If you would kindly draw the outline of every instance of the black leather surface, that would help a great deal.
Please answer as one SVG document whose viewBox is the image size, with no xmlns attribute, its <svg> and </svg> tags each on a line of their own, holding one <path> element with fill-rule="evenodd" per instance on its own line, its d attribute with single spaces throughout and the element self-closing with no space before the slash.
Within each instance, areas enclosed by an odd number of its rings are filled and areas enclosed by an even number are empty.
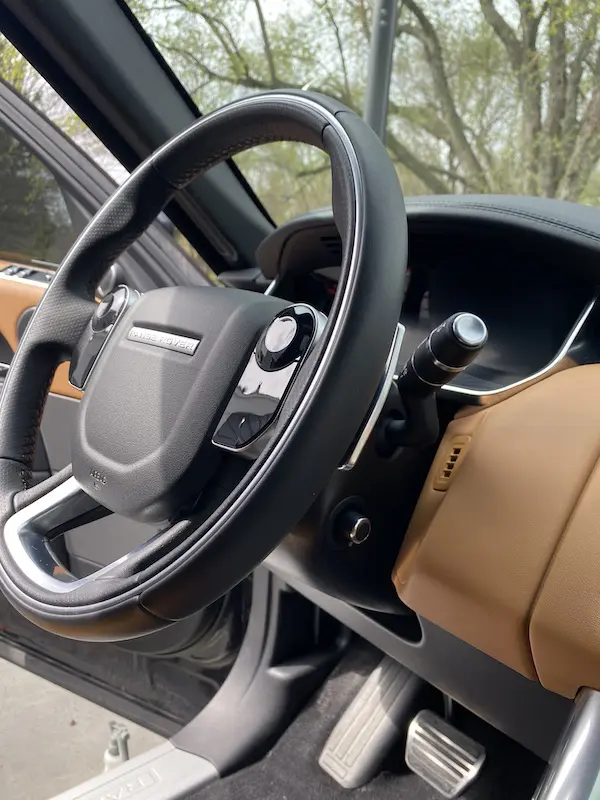
<svg viewBox="0 0 600 800">
<path fill-rule="evenodd" d="M 508 224 L 519 227 L 528 232 L 540 232 L 549 237 L 568 241 L 579 246 L 586 246 L 600 253 L 600 209 L 575 203 L 540 197 L 493 195 L 442 195 L 407 198 L 406 203 L 409 220 L 416 223 L 422 220 L 450 220 L 455 224 L 462 219 Z"/>
<path fill-rule="evenodd" d="M 206 606 L 251 571 L 299 519 L 343 457 L 368 408 L 383 371 L 401 307 L 407 252 L 406 224 L 402 196 L 396 174 L 379 139 L 359 118 L 333 101 L 313 95 L 269 93 L 251 101 L 243 100 L 201 120 L 142 165 L 103 209 L 69 254 L 39 308 L 20 348 L 0 406 L 0 500 L 3 523 L 12 510 L 11 496 L 21 487 L 22 476 L 30 463 L 29 438 L 36 427 L 49 377 L 38 374 L 43 358 L 55 363 L 69 354 L 89 317 L 94 281 L 160 210 L 172 192 L 215 163 L 244 148 L 275 139 L 295 139 L 319 145 L 330 154 L 333 166 L 334 212 L 344 245 L 344 263 L 338 292 L 325 333 L 289 396 L 275 436 L 263 455 L 239 481 L 231 494 L 200 527 L 197 519 L 185 520 L 156 538 L 109 573 L 68 593 L 55 594 L 32 584 L 13 563 L 4 545 L 0 544 L 0 579 L 4 592 L 24 614 L 44 627 L 75 638 L 116 639 L 138 635 Z M 335 113 L 334 121 L 322 109 Z"/>
<path fill-rule="evenodd" d="M 545 247 L 552 242 L 560 254 L 564 253 L 566 266 L 571 271 L 585 274 L 600 282 L 600 208 L 547 198 L 506 195 L 429 195 L 405 198 L 409 235 L 420 233 L 426 236 L 432 233 L 456 232 L 462 226 L 466 235 L 490 231 L 513 233 L 519 231 L 531 241 L 543 238 Z M 296 217 L 277 229 L 265 239 L 257 251 L 257 261 L 266 278 L 273 279 L 289 270 L 296 274 L 313 271 L 316 267 L 336 266 L 335 245 L 336 230 L 331 209 L 324 208 Z M 483 250 L 481 255 L 483 262 L 487 254 Z"/>
<path fill-rule="evenodd" d="M 130 309 L 109 342 L 91 378 L 81 403 L 71 449 L 74 476 L 85 491 L 113 512 L 145 522 L 159 522 L 176 517 L 197 498 L 221 454 L 209 441 L 214 420 L 219 418 L 258 337 L 275 315 L 290 304 L 279 298 L 234 289 L 169 287 L 148 292 Z M 193 356 L 129 340 L 128 334 L 132 326 L 163 331 L 175 330 L 177 334 L 196 339 L 198 345 Z M 104 482 L 95 481 L 90 474 L 90 465 L 104 477 Z"/>
</svg>

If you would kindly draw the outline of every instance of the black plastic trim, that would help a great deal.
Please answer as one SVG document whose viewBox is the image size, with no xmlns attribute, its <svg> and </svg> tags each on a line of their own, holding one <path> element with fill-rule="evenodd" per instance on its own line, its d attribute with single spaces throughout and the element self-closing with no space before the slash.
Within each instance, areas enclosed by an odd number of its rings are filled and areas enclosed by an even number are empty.
<svg viewBox="0 0 600 800">
<path fill-rule="evenodd" d="M 313 588 L 309 584 L 286 579 L 291 587 L 386 654 L 403 664 L 416 674 L 543 759 L 548 760 L 572 708 L 572 701 L 546 690 L 538 683 L 530 680 L 424 619 L 418 618 L 424 635 L 420 641 L 408 641 L 392 631 L 391 622 L 386 624 L 385 615 L 372 615 Z M 277 573 L 268 559 L 265 566 Z"/>
<path fill-rule="evenodd" d="M 209 760 L 223 777 L 263 757 L 286 729 L 314 691 L 322 684 L 339 659 L 349 640 L 348 632 L 330 620 L 296 592 L 292 592 L 267 570 L 260 568 L 254 572 L 251 611 L 246 635 L 237 660 L 224 684 L 209 705 L 171 740 L 176 747 Z"/>
</svg>

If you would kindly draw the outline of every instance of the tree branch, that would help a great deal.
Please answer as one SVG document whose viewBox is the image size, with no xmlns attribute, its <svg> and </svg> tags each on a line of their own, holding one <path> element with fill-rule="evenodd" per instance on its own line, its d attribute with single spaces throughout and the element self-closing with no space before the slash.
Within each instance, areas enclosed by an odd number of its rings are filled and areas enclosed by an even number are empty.
<svg viewBox="0 0 600 800">
<path fill-rule="evenodd" d="M 431 168 L 415 156 L 392 134 L 388 132 L 387 139 L 387 144 L 394 158 L 405 166 L 418 177 L 429 190 L 435 194 L 445 194 L 449 193 L 449 187 L 435 175 Z"/>
<path fill-rule="evenodd" d="M 329 4 L 328 0 L 323 0 L 323 2 L 316 1 L 317 7 L 325 12 L 333 28 L 340 57 L 342 69 L 344 90 L 343 95 L 343 99 L 346 104 L 351 97 L 351 93 L 349 81 L 349 77 L 345 55 L 344 51 L 343 42 L 339 27 Z"/>
<path fill-rule="evenodd" d="M 427 167 L 434 173 L 442 175 L 452 181 L 461 183 L 466 188 L 476 192 L 478 187 L 473 186 L 466 178 L 455 171 L 442 168 L 428 163 Z"/>
<path fill-rule="evenodd" d="M 190 61 L 206 76 L 212 80 L 237 86 L 241 85 L 247 88 L 262 90 L 266 90 L 274 88 L 297 88 L 288 84 L 281 86 L 274 87 L 269 83 L 253 77 L 249 75 L 229 75 L 216 72 L 206 65 L 195 53 L 167 42 L 161 40 L 161 48 L 168 52 L 184 57 Z M 280 85 L 284 82 L 277 81 Z"/>
<path fill-rule="evenodd" d="M 193 13 L 196 13 L 204 20 L 221 44 L 228 56 L 231 64 L 237 74 L 240 66 L 245 76 L 250 77 L 250 68 L 245 58 L 240 50 L 230 29 L 223 20 L 214 17 L 208 13 L 199 9 Z"/>
<path fill-rule="evenodd" d="M 367 0 L 355 0 L 355 2 L 348 0 L 349 4 L 354 9 L 358 16 L 359 23 L 362 31 L 367 41 L 370 41 L 371 35 L 371 31 L 368 14 L 368 4 Z"/>
<path fill-rule="evenodd" d="M 596 134 L 600 123 L 600 76 L 596 75 L 596 82 L 589 101 L 583 114 L 576 142 L 559 186 L 557 196 L 563 199 L 572 200 L 578 199 L 600 157 L 600 137 Z"/>
<path fill-rule="evenodd" d="M 563 146 L 567 148 L 566 159 L 570 157 L 576 137 L 578 102 L 581 82 L 585 66 L 592 52 L 598 31 L 599 17 L 598 13 L 594 13 L 588 21 L 582 38 L 569 64 L 566 89 L 565 108 L 562 127 L 562 134 Z"/>
<path fill-rule="evenodd" d="M 543 194 L 547 196 L 554 196 L 560 177 L 560 169 L 562 158 L 562 148 L 561 131 L 566 105 L 566 66 L 567 52 L 566 29 L 563 5 L 553 0 L 549 5 L 548 39 L 549 49 L 547 108 L 544 129 L 540 174 L 540 183 Z"/>
<path fill-rule="evenodd" d="M 480 6 L 486 19 L 504 46 L 514 73 L 518 81 L 523 107 L 523 148 L 526 153 L 525 187 L 528 192 L 535 194 L 538 190 L 537 172 L 539 165 L 539 153 L 541 122 L 541 89 L 542 83 L 540 71 L 539 55 L 536 48 L 537 38 L 540 22 L 546 11 L 547 6 L 543 5 L 539 14 L 535 13 L 531 0 L 517 0 L 520 12 L 521 25 L 523 37 L 521 41 L 514 30 L 496 9 L 493 0 L 480 0 Z"/>
<path fill-rule="evenodd" d="M 416 36 L 422 42 L 426 58 L 431 72 L 436 93 L 441 106 L 443 116 L 449 131 L 452 145 L 457 157 L 465 169 L 471 176 L 473 183 L 483 191 L 487 188 L 488 184 L 484 171 L 477 157 L 466 136 L 463 122 L 456 108 L 446 72 L 441 43 L 433 25 L 423 10 L 415 0 L 405 0 L 404 4 L 419 22 L 420 33 L 413 32 L 413 25 L 406 31 Z"/>
<path fill-rule="evenodd" d="M 260 0 L 254 0 L 255 5 L 258 18 L 266 57 L 269 68 L 270 77 L 273 84 L 277 82 L 276 68 L 271 46 L 265 19 Z"/>
<path fill-rule="evenodd" d="M 327 163 L 317 167 L 310 169 L 302 170 L 296 173 L 296 177 L 299 178 L 309 177 L 324 173 L 330 169 L 330 165 L 331 164 Z"/>
<path fill-rule="evenodd" d="M 435 109 L 427 106 L 406 106 L 400 105 L 391 100 L 389 102 L 389 110 L 391 114 L 405 119 L 413 125 L 425 131 L 435 138 L 446 143 L 450 143 L 450 134 L 447 126 L 444 121 L 440 119 Z"/>
<path fill-rule="evenodd" d="M 516 33 L 497 10 L 494 4 L 493 0 L 480 0 L 480 6 L 485 19 L 495 32 L 505 48 L 513 71 L 516 73 L 521 69 L 523 53 L 523 49 L 522 44 L 519 40 Z"/>
</svg>

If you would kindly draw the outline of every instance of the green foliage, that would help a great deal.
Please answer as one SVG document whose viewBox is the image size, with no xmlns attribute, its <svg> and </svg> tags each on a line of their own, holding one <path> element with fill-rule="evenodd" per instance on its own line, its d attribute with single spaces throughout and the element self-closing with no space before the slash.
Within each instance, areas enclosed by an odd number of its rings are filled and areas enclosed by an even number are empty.
<svg viewBox="0 0 600 800">
<path fill-rule="evenodd" d="M 31 257 L 56 263 L 61 261 L 74 239 L 74 234 L 61 192 L 53 176 L 39 160 L 4 128 L 0 125 L 0 238 L 3 254 L 24 262 Z"/>
<path fill-rule="evenodd" d="M 600 0 L 404 0 L 400 5 L 390 93 L 387 145 L 407 194 L 457 192 L 533 193 L 600 205 Z M 246 94 L 269 89 L 310 89 L 336 96 L 360 114 L 364 104 L 374 0 L 128 0 L 132 7 L 203 113 Z M 324 154 L 299 144 L 277 143 L 243 153 L 236 159 L 276 221 L 330 202 L 331 185 Z M 0 38 L 0 68 L 4 77 L 90 150 L 98 145 L 68 108 L 64 109 L 12 46 Z"/>
<path fill-rule="evenodd" d="M 387 145 L 408 193 L 437 192 L 528 192 L 591 202 L 598 196 L 597 164 L 600 158 L 600 0 L 596 0 L 407 0 L 401 2 L 391 87 Z M 309 88 L 331 94 L 361 113 L 365 89 L 373 3 L 367 0 L 129 0 L 132 6 L 203 112 L 243 95 L 270 88 Z M 330 188 L 321 157 L 296 146 L 274 144 L 240 157 L 240 164 L 277 220 L 330 201 Z"/>
</svg>

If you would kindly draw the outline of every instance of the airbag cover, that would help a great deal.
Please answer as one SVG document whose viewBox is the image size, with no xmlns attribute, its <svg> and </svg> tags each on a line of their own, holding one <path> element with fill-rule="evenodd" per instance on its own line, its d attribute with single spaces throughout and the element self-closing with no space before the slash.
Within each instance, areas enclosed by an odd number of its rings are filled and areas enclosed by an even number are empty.
<svg viewBox="0 0 600 800">
<path fill-rule="evenodd" d="M 84 489 L 112 511 L 145 520 L 171 519 L 182 505 L 202 485 L 202 474 L 215 456 L 209 439 L 251 350 L 264 328 L 287 303 L 280 299 L 232 289 L 172 287 L 148 292 L 132 307 L 109 340 L 89 380 L 72 446 L 73 473 Z"/>
</svg>

